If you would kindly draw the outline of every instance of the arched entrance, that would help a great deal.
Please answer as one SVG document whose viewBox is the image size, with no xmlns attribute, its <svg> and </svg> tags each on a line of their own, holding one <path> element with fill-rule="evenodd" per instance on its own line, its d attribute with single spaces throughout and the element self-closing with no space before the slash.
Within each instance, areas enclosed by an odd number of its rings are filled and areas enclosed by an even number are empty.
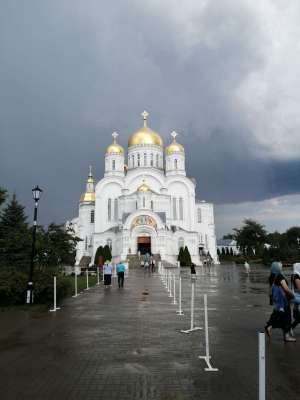
<svg viewBox="0 0 300 400">
<path fill-rule="evenodd" d="M 137 237 L 137 252 L 141 253 L 139 254 L 144 254 L 148 253 L 151 254 L 151 236 L 142 236 L 142 235 Z"/>
</svg>

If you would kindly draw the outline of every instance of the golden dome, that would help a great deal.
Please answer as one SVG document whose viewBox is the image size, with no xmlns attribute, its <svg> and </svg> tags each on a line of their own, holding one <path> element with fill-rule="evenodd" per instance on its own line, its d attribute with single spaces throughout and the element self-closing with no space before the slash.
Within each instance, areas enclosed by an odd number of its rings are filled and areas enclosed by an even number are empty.
<svg viewBox="0 0 300 400">
<path fill-rule="evenodd" d="M 80 201 L 81 203 L 84 202 L 94 202 L 95 200 L 95 193 L 93 192 L 85 192 L 87 193 L 83 193 L 80 197 Z"/>
<path fill-rule="evenodd" d="M 165 150 L 168 155 L 175 152 L 184 152 L 184 148 L 181 144 L 177 143 L 176 138 L 177 134 L 174 130 L 171 134 L 171 135 L 173 138 L 173 140 L 170 145 L 167 146 Z"/>
<path fill-rule="evenodd" d="M 137 189 L 137 191 L 142 192 L 146 192 L 151 191 L 151 190 L 147 184 L 146 185 L 145 180 L 141 181 L 143 182 Z"/>
<path fill-rule="evenodd" d="M 116 142 L 116 139 L 118 135 L 116 132 L 113 132 L 112 137 L 113 135 L 113 143 L 107 147 L 106 152 L 106 154 L 124 154 L 124 148 Z"/>
<path fill-rule="evenodd" d="M 129 147 L 137 145 L 148 145 L 146 144 L 154 145 L 163 146 L 163 141 L 159 134 L 156 132 L 150 129 L 147 125 L 147 118 L 148 114 L 145 110 L 142 114 L 144 121 L 144 126 L 135 132 L 131 135 L 128 141 L 128 145 Z"/>
</svg>

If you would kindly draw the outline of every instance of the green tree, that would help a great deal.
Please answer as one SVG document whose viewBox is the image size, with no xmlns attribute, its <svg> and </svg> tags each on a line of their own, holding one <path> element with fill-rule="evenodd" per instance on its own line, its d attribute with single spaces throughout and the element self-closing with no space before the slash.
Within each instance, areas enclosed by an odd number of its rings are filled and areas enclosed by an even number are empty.
<svg viewBox="0 0 300 400">
<path fill-rule="evenodd" d="M 181 262 L 180 263 L 180 267 L 181 266 L 183 265 L 184 257 L 184 251 L 183 247 L 180 247 L 179 252 L 177 259 L 177 261 Z"/>
<path fill-rule="evenodd" d="M 103 264 L 104 260 L 104 251 L 103 246 L 99 246 L 96 251 L 95 255 L 94 262 L 95 265 L 99 265 L 102 261 Z M 99 258 L 102 257 L 102 259 Z"/>
<path fill-rule="evenodd" d="M 290 228 L 285 232 L 285 238 L 289 247 L 299 249 L 300 243 L 300 227 L 295 226 Z"/>
<path fill-rule="evenodd" d="M 49 225 L 47 230 L 41 227 L 39 227 L 37 231 L 36 252 L 36 263 L 40 268 L 52 266 L 55 267 L 63 265 L 74 265 L 76 245 L 80 239 L 74 236 L 65 229 L 64 225 L 59 225 L 53 223 Z"/>
<path fill-rule="evenodd" d="M 233 229 L 235 233 L 234 237 L 237 242 L 237 246 L 240 248 L 244 255 L 250 256 L 256 255 L 260 255 L 263 253 L 264 245 L 266 241 L 267 237 L 267 233 L 263 225 L 251 219 L 245 219 L 244 224 L 241 228 L 237 228 Z"/>
<path fill-rule="evenodd" d="M 7 196 L 7 192 L 4 188 L 0 187 L 0 207 L 5 201 Z"/>
<path fill-rule="evenodd" d="M 225 240 L 228 239 L 233 240 L 234 238 L 234 234 L 227 234 L 223 236 L 224 241 Z"/>
<path fill-rule="evenodd" d="M 1 215 L 0 222 L 0 266 L 5 267 L 13 267 L 27 269 L 30 261 L 31 247 L 31 238 L 29 228 L 28 230 L 27 218 L 24 212 L 24 208 L 17 200 L 14 194 L 11 200 L 4 209 Z"/>
<path fill-rule="evenodd" d="M 184 258 L 184 265 L 186 266 L 190 266 L 191 264 L 191 258 L 189 250 L 187 246 L 186 245 L 183 252 Z"/>
<path fill-rule="evenodd" d="M 109 261 L 111 261 L 112 257 L 111 251 L 109 246 L 107 245 L 105 245 L 103 251 L 104 262 L 108 260 Z"/>
</svg>

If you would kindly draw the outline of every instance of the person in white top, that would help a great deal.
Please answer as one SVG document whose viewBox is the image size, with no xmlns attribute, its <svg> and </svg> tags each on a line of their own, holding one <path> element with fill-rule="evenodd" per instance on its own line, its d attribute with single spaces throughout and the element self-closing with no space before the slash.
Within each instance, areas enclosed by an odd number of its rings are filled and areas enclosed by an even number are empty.
<svg viewBox="0 0 300 400">
<path fill-rule="evenodd" d="M 112 264 L 107 260 L 104 264 L 103 268 L 104 278 L 104 284 L 105 288 L 107 288 L 111 285 L 112 269 Z"/>
</svg>

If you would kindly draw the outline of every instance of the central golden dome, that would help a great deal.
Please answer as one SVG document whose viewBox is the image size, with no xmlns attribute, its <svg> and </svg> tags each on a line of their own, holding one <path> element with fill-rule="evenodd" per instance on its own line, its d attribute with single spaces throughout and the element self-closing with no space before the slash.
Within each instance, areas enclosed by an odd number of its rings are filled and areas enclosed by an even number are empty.
<svg viewBox="0 0 300 400">
<path fill-rule="evenodd" d="M 148 145 L 146 144 L 154 145 L 163 146 L 163 141 L 159 134 L 156 132 L 150 129 L 147 125 L 147 118 L 148 114 L 145 110 L 142 114 L 144 121 L 144 126 L 135 132 L 131 135 L 128 141 L 128 145 L 129 147 L 137 145 Z"/>
</svg>

